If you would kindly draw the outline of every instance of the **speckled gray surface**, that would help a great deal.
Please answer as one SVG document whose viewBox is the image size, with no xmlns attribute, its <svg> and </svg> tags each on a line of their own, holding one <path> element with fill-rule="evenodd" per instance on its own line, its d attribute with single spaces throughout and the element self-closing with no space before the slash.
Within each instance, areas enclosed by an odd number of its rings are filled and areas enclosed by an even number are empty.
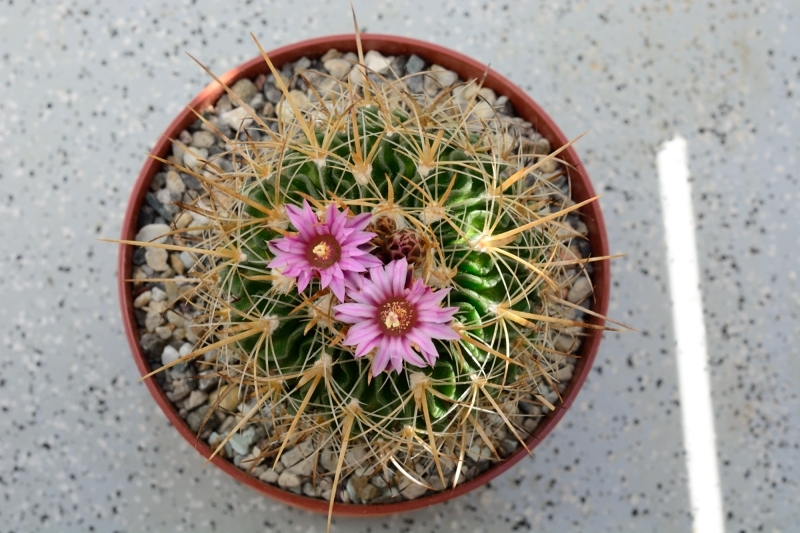
<svg viewBox="0 0 800 533">
<path fill-rule="evenodd" d="M 407 515 L 372 520 L 334 519 L 334 531 L 386 531 L 689 532 L 691 527 L 665 255 L 655 162 L 658 146 L 678 132 L 688 140 L 708 341 L 726 531 L 795 531 L 800 519 L 800 402 L 798 398 L 800 321 L 798 149 L 800 145 L 800 6 L 795 2 L 632 2 L 356 2 L 361 27 L 434 41 L 485 61 L 529 91 L 570 135 L 592 130 L 577 146 L 603 200 L 613 251 L 630 255 L 615 262 L 611 315 L 636 326 L 642 333 L 608 334 L 591 375 L 574 408 L 531 458 L 487 487 L 450 503 Z M 212 468 L 171 428 L 137 377 L 120 325 L 115 284 L 116 247 L 95 240 L 118 235 L 126 198 L 146 152 L 173 116 L 208 80 L 184 53 L 188 51 L 219 72 L 255 55 L 250 30 L 269 48 L 309 37 L 352 30 L 346 1 L 170 2 L 41 2 L 1 0 L 0 7 L 0 315 L 0 531 L 321 531 L 326 520 L 267 500 Z"/>
</svg>

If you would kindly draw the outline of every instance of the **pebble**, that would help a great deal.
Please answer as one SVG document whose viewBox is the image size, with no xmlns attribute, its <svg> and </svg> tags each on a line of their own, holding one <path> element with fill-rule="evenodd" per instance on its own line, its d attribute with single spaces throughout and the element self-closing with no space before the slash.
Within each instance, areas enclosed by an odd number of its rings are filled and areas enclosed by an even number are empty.
<svg viewBox="0 0 800 533">
<path fill-rule="evenodd" d="M 554 349 L 563 353 L 570 353 L 572 350 L 575 343 L 575 339 L 571 336 L 563 334 L 558 334 L 554 340 Z"/>
<path fill-rule="evenodd" d="M 159 287 L 155 286 L 150 289 L 151 295 L 151 300 L 154 302 L 161 302 L 167 300 L 167 293 Z"/>
<path fill-rule="evenodd" d="M 198 148 L 209 148 L 215 144 L 216 140 L 216 136 L 211 132 L 203 130 L 199 130 L 193 133 L 192 138 L 191 146 Z"/>
<path fill-rule="evenodd" d="M 405 70 L 406 74 L 415 74 L 421 72 L 425 65 L 424 60 L 415 54 L 410 56 L 405 66 Z"/>
<path fill-rule="evenodd" d="M 178 173 L 173 171 L 167 172 L 166 181 L 166 187 L 169 192 L 173 195 L 177 195 L 179 200 L 182 194 L 186 191 L 186 187 L 183 181 Z"/>
<path fill-rule="evenodd" d="M 553 158 L 544 160 L 538 168 L 541 172 L 546 173 L 551 173 L 558 169 L 559 163 L 556 158 Z"/>
<path fill-rule="evenodd" d="M 242 128 L 247 128 L 251 126 L 253 122 L 253 118 L 250 118 L 245 108 L 238 107 L 221 115 L 222 121 L 231 128 L 238 131 Z"/>
<path fill-rule="evenodd" d="M 151 242 L 161 244 L 165 243 L 168 237 L 164 235 L 170 231 L 170 227 L 165 224 L 148 224 L 140 229 L 133 239 L 140 242 Z"/>
<path fill-rule="evenodd" d="M 472 109 L 472 114 L 476 117 L 484 121 L 487 121 L 495 118 L 496 114 L 495 110 L 491 105 L 484 101 L 477 101 Z"/>
<path fill-rule="evenodd" d="M 325 69 L 335 78 L 342 79 L 349 73 L 353 66 L 350 62 L 340 58 L 333 58 L 324 62 Z"/>
<path fill-rule="evenodd" d="M 366 503 L 376 498 L 382 494 L 381 490 L 375 486 L 369 483 L 369 478 L 365 477 L 351 476 L 348 482 L 353 488 L 355 493 L 356 499 Z"/>
<path fill-rule="evenodd" d="M 250 107 L 254 109 L 258 109 L 265 105 L 265 99 L 262 93 L 257 93 L 248 103 Z"/>
<path fill-rule="evenodd" d="M 235 82 L 231 88 L 231 91 L 243 101 L 247 103 L 259 92 L 255 84 L 250 79 L 244 78 Z M 233 105 L 238 107 L 240 104 L 234 99 L 232 102 Z"/>
<path fill-rule="evenodd" d="M 166 312 L 165 316 L 168 322 L 173 325 L 177 327 L 184 327 L 186 323 L 186 319 L 185 319 L 180 315 L 171 309 Z"/>
<path fill-rule="evenodd" d="M 205 404 L 208 398 L 208 394 L 204 392 L 197 390 L 193 390 L 189 396 L 189 397 L 184 403 L 184 407 L 187 411 L 191 411 Z"/>
<path fill-rule="evenodd" d="M 195 261 L 189 253 L 185 251 L 183 251 L 178 254 L 178 256 L 184 265 L 186 269 L 190 269 L 194 265 Z"/>
<path fill-rule="evenodd" d="M 424 91 L 430 96 L 434 96 L 442 89 L 454 84 L 458 79 L 458 75 L 454 72 L 446 69 L 438 65 L 433 65 L 430 69 L 429 73 L 425 76 L 424 85 Z"/>
<path fill-rule="evenodd" d="M 160 326 L 155 328 L 155 334 L 159 336 L 161 339 L 166 340 L 170 339 L 172 336 L 172 330 L 167 326 Z"/>
<path fill-rule="evenodd" d="M 269 467 L 267 470 L 257 477 L 261 480 L 268 483 L 273 484 L 277 483 L 279 478 L 279 474 Z"/>
<path fill-rule="evenodd" d="M 342 53 L 337 50 L 338 49 L 332 48 L 327 51 L 320 59 L 323 63 L 330 59 L 342 57 Z"/>
<path fill-rule="evenodd" d="M 288 471 L 284 471 L 279 475 L 277 482 L 280 487 L 285 488 L 292 488 L 299 487 L 301 484 L 300 478 L 296 475 L 291 473 Z"/>
<path fill-rule="evenodd" d="M 410 500 L 415 499 L 421 496 L 426 493 L 428 489 L 423 486 L 413 482 L 404 476 L 403 475 L 403 480 L 399 483 L 400 493 L 404 498 Z"/>
<path fill-rule="evenodd" d="M 388 72 L 390 68 L 390 61 L 380 53 L 374 50 L 371 50 L 366 53 L 364 60 L 365 66 L 372 71 L 379 74 L 384 74 Z"/>
<path fill-rule="evenodd" d="M 177 402 L 189 396 L 192 391 L 191 380 L 185 379 L 178 379 L 172 381 L 172 391 L 167 393 L 167 395 L 172 402 Z"/>
<path fill-rule="evenodd" d="M 236 418 L 233 416 L 226 416 L 219 430 L 220 433 L 225 434 L 229 433 L 236 425 Z M 213 402 L 209 401 L 209 405 Z"/>
<path fill-rule="evenodd" d="M 223 94 L 219 99 L 215 105 L 215 109 L 218 114 L 222 114 L 232 109 L 232 104 L 228 95 L 229 94 Z"/>
<path fill-rule="evenodd" d="M 211 430 L 212 432 L 218 426 L 219 422 L 216 416 L 209 417 L 204 426 L 202 426 L 203 420 L 208 412 L 210 406 L 206 405 L 202 405 L 190 413 L 189 414 L 186 419 L 187 423 L 192 431 L 196 433 L 200 431 L 201 425 L 205 431 Z M 209 437 L 209 444 L 213 440 Z M 218 438 L 220 436 L 216 434 Z"/>
<path fill-rule="evenodd" d="M 313 473 L 316 462 L 316 457 L 312 456 L 304 459 L 290 467 L 285 470 L 299 476 L 309 476 Z"/>
<path fill-rule="evenodd" d="M 148 311 L 145 322 L 145 326 L 148 332 L 155 333 L 156 328 L 163 323 L 163 316 L 158 312 Z"/>
<path fill-rule="evenodd" d="M 321 466 L 328 472 L 334 472 L 336 468 L 338 457 L 334 451 L 330 449 L 324 449 L 320 454 L 319 461 Z"/>
<path fill-rule="evenodd" d="M 163 210 L 169 214 L 169 218 L 171 219 L 172 215 L 176 208 L 172 203 L 174 198 L 170 190 L 165 188 L 158 191 L 155 196 L 158 202 L 162 204 L 161 206 Z M 180 199 L 180 196 L 177 198 Z"/>
<path fill-rule="evenodd" d="M 140 339 L 140 346 L 145 354 L 151 359 L 157 358 L 161 356 L 164 346 L 164 341 L 154 333 L 144 333 Z"/>
<path fill-rule="evenodd" d="M 242 432 L 233 435 L 229 441 L 229 443 L 236 453 L 244 455 L 249 453 L 250 449 L 256 438 L 256 428 L 251 426 Z"/>
<path fill-rule="evenodd" d="M 179 359 L 180 355 L 178 351 L 170 345 L 166 345 L 163 349 L 161 356 L 162 365 L 167 365 Z"/>
<path fill-rule="evenodd" d="M 301 461 L 304 457 L 302 451 L 298 447 L 294 446 L 285 450 L 281 455 L 280 461 L 284 466 L 289 467 L 294 465 Z"/>
<path fill-rule="evenodd" d="M 564 367 L 559 369 L 558 369 L 554 376 L 554 378 L 560 382 L 564 382 L 568 380 L 572 377 L 574 369 L 573 365 L 568 365 Z"/>
<path fill-rule="evenodd" d="M 219 382 L 219 378 L 216 372 L 212 370 L 206 370 L 208 371 L 201 372 L 199 376 L 206 376 L 201 378 L 197 380 L 197 385 L 199 390 L 205 392 L 209 391 L 213 387 Z"/>
<path fill-rule="evenodd" d="M 213 391 L 209 396 L 209 402 L 212 406 L 220 395 L 224 395 L 218 407 L 223 410 L 232 412 L 235 411 L 239 404 L 238 393 L 238 388 L 234 385 L 230 385 L 217 391 Z M 229 392 L 227 392 L 229 388 L 234 388 Z"/>
<path fill-rule="evenodd" d="M 182 212 L 177 219 L 175 223 L 177 229 L 183 229 L 189 226 L 189 225 L 193 220 L 191 213 L 187 212 Z"/>
<path fill-rule="evenodd" d="M 152 292 L 149 290 L 147 290 L 138 295 L 134 300 L 133 304 L 135 308 L 142 308 L 148 305 L 152 298 Z"/>
<path fill-rule="evenodd" d="M 301 112 L 309 110 L 312 106 L 311 102 L 304 92 L 295 90 L 289 92 L 289 96 L 296 106 Z M 294 120 L 294 112 L 291 105 L 289 105 L 285 100 L 281 100 L 276 107 L 276 114 L 280 119 L 288 122 Z"/>
<path fill-rule="evenodd" d="M 157 301 L 153 299 L 148 306 L 148 311 L 162 316 L 165 311 L 167 306 L 165 301 Z"/>
<path fill-rule="evenodd" d="M 497 98 L 496 93 L 491 89 L 486 87 L 482 87 L 478 92 L 489 105 L 494 106 L 496 102 Z"/>
<path fill-rule="evenodd" d="M 581 276 L 574 282 L 567 295 L 567 300 L 572 303 L 576 304 L 582 301 L 591 295 L 592 291 L 592 287 L 590 281 L 585 276 Z"/>
<path fill-rule="evenodd" d="M 270 103 L 275 104 L 279 103 L 283 95 L 282 91 L 275 87 L 270 85 L 265 86 L 265 96 Z"/>
<path fill-rule="evenodd" d="M 145 255 L 146 264 L 151 268 L 157 272 L 162 272 L 168 268 L 168 251 L 162 248 L 147 248 Z"/>
<path fill-rule="evenodd" d="M 208 150 L 204 148 L 194 148 L 191 153 L 187 151 L 183 156 L 183 161 L 185 165 L 193 171 L 198 172 L 202 167 L 204 163 L 203 162 L 208 156 Z"/>
<path fill-rule="evenodd" d="M 453 92 L 454 97 L 466 102 L 473 98 L 478 92 L 478 86 L 476 82 L 472 81 L 471 82 L 454 89 Z"/>
<path fill-rule="evenodd" d="M 182 142 L 177 140 L 172 142 L 172 153 L 178 160 L 182 159 L 182 158 L 186 151 L 185 146 Z"/>
</svg>

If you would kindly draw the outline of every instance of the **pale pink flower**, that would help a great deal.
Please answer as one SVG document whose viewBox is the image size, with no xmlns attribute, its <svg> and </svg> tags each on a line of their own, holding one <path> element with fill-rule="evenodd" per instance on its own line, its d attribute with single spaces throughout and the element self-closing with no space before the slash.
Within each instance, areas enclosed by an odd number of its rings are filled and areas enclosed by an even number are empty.
<svg viewBox="0 0 800 533">
<path fill-rule="evenodd" d="M 325 212 L 323 220 L 319 220 L 308 202 L 304 200 L 302 208 L 287 204 L 286 209 L 287 216 L 299 234 L 274 239 L 267 244 L 275 257 L 267 267 L 282 269 L 282 276 L 297 277 L 298 291 L 303 292 L 314 276 L 319 276 L 321 288 L 329 287 L 339 301 L 344 301 L 346 282 L 350 285 L 354 277 L 372 267 L 382 264 L 378 258 L 370 254 L 364 246 L 374 237 L 374 233 L 363 231 L 372 218 L 370 212 L 348 218 L 348 210 L 340 212 L 334 204 L 330 204 Z"/>
<path fill-rule="evenodd" d="M 432 340 L 456 340 L 460 338 L 450 324 L 458 307 L 441 307 L 441 302 L 450 290 L 446 289 L 433 292 L 420 279 L 408 284 L 408 262 L 403 258 L 391 262 L 387 265 L 370 268 L 368 277 L 364 276 L 359 291 L 351 287 L 346 294 L 354 301 L 335 306 L 337 320 L 352 324 L 342 344 L 348 346 L 356 346 L 355 358 L 363 357 L 373 350 L 377 349 L 372 361 L 372 372 L 374 377 L 384 370 L 401 372 L 404 361 L 418 367 L 433 366 L 439 355 Z"/>
</svg>

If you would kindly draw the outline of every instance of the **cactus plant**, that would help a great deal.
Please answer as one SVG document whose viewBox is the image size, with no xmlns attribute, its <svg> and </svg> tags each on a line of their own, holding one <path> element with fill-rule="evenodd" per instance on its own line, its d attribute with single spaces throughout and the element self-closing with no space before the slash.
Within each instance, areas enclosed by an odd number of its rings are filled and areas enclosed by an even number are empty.
<svg viewBox="0 0 800 533">
<path fill-rule="evenodd" d="M 498 459 L 503 454 L 492 442 L 491 433 L 501 426 L 525 447 L 524 402 L 551 405 L 542 395 L 545 384 L 556 390 L 556 362 L 568 355 L 553 344 L 559 332 L 591 327 L 566 315 L 567 268 L 588 261 L 575 256 L 565 243 L 573 235 L 565 219 L 589 201 L 575 204 L 538 171 L 564 149 L 542 156 L 521 151 L 514 126 L 497 119 L 475 89 L 467 99 L 453 95 L 465 85 L 446 87 L 433 101 L 408 94 L 403 79 L 390 80 L 366 68 L 363 54 L 345 81 L 326 76 L 310 90 L 316 98 L 302 106 L 262 49 L 258 46 L 283 94 L 275 122 L 267 123 L 227 86 L 228 97 L 248 113 L 235 137 L 226 140 L 234 160 L 233 171 L 203 159 L 201 169 L 171 163 L 202 182 L 207 194 L 185 209 L 207 219 L 207 224 L 170 232 L 180 244 L 122 242 L 188 252 L 196 261 L 191 271 L 196 287 L 184 297 L 197 309 L 194 325 L 200 339 L 194 351 L 159 370 L 201 357 L 228 383 L 215 402 L 222 402 L 225 394 L 238 394 L 248 407 L 216 451 L 246 425 L 268 426 L 268 444 L 252 462 L 277 462 L 287 445 L 306 440 L 335 443 L 337 466 L 332 484 L 359 465 L 348 460 L 346 450 L 359 442 L 376 465 L 391 465 L 418 484 L 412 464 L 423 463 L 437 473 L 443 486 L 459 484 L 462 463 L 478 444 Z"/>
</svg>

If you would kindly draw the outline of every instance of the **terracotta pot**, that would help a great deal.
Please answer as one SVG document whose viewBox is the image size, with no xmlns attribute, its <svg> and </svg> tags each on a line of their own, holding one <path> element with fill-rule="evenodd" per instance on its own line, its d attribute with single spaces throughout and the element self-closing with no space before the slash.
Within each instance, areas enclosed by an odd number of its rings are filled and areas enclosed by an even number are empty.
<svg viewBox="0 0 800 533">
<path fill-rule="evenodd" d="M 408 38 L 365 33 L 361 38 L 365 50 L 377 50 L 386 55 L 416 54 L 428 61 L 457 72 L 462 79 L 481 78 L 486 71 L 485 65 L 458 53 L 433 44 Z M 375 516 L 413 510 L 458 497 L 486 483 L 507 470 L 528 454 L 521 447 L 507 459 L 453 490 L 447 490 L 414 500 L 388 504 L 364 505 L 335 503 L 333 513 L 342 516 Z M 532 123 L 535 129 L 550 141 L 554 150 L 569 141 L 548 115 L 524 92 L 495 71 L 489 70 L 483 85 L 509 98 L 519 116 Z M 589 372 L 601 339 L 601 332 L 590 329 L 579 352 L 579 358 L 571 382 L 563 394 L 563 403 L 541 421 L 527 442 L 529 448 L 533 448 L 550 433 L 574 401 Z M 139 336 L 133 310 L 132 285 L 124 280 L 132 278 L 132 246 L 121 245 L 118 264 L 119 290 L 124 327 L 137 367 L 143 376 L 151 371 L 139 344 Z M 319 57 L 332 47 L 344 52 L 357 50 L 354 35 L 339 35 L 308 40 L 276 49 L 268 54 L 277 67 L 304 57 Z M 226 460 L 216 456 L 211 462 L 240 482 L 272 498 L 297 507 L 327 514 L 328 502 L 295 494 L 265 483 L 244 473 Z M 153 176 L 161 169 L 161 164 L 148 157 L 134 185 L 123 223 L 121 239 L 132 240 L 136 234 L 138 213 Z M 144 381 L 158 404 L 179 433 L 207 459 L 213 451 L 189 429 L 153 378 Z M 608 255 L 607 234 L 598 201 L 581 208 L 581 215 L 588 228 L 593 256 Z M 559 156 L 571 166 L 572 197 L 577 202 L 593 197 L 595 193 L 584 167 L 574 149 L 570 147 Z M 593 283 L 595 299 L 592 310 L 605 316 L 609 299 L 610 275 L 607 260 L 594 263 Z M 157 142 L 151 154 L 166 158 L 171 147 L 170 139 L 174 139 L 196 119 L 188 107 L 175 118 Z M 260 55 L 219 77 L 229 85 L 242 78 L 253 78 L 269 70 Z M 193 99 L 189 106 L 195 109 L 201 109 L 217 100 L 224 91 L 213 81 Z M 601 320 L 591 317 L 589 323 L 600 324 Z"/>
</svg>

